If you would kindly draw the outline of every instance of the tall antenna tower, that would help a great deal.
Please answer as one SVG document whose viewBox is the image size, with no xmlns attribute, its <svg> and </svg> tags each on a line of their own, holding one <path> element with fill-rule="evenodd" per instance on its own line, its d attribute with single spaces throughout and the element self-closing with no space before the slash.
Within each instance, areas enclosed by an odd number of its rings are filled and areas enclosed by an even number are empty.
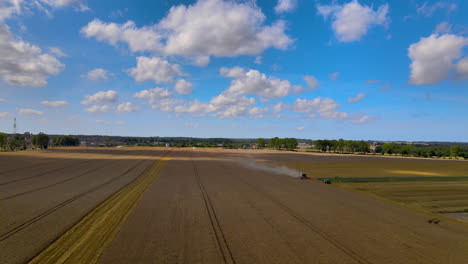
<svg viewBox="0 0 468 264">
<path fill-rule="evenodd" d="M 13 135 L 16 135 L 16 129 L 17 127 L 16 122 L 16 118 L 14 118 L 13 131 Z"/>
</svg>

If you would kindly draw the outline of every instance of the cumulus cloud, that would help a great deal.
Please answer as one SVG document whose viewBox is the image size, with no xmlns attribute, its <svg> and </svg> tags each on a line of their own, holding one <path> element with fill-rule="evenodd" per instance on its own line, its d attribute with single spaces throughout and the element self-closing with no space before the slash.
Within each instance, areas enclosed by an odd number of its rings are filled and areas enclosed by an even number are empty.
<svg viewBox="0 0 468 264">
<path fill-rule="evenodd" d="M 181 80 L 177 80 L 176 85 L 175 83 L 174 90 L 179 94 L 190 94 L 192 91 L 193 85 L 192 83 L 187 81 L 183 79 L 179 79 Z"/>
<path fill-rule="evenodd" d="M 44 113 L 40 111 L 32 109 L 17 109 L 17 112 L 21 115 L 43 115 Z"/>
<path fill-rule="evenodd" d="M 149 104 L 155 104 L 158 100 L 170 98 L 174 95 L 170 92 L 170 91 L 164 88 L 163 88 L 155 87 L 157 88 L 146 89 L 148 90 L 143 90 L 134 94 L 133 97 L 136 98 L 143 99 L 147 100 Z"/>
<path fill-rule="evenodd" d="M 38 87 L 46 85 L 48 76 L 57 74 L 65 67 L 54 56 L 43 53 L 39 47 L 23 41 L 15 39 L 11 34 L 7 25 L 0 22 L 0 76 L 7 82 L 12 85 L 19 86 L 27 86 Z"/>
<path fill-rule="evenodd" d="M 377 116 L 370 117 L 366 115 L 363 116 L 357 120 L 353 120 L 352 123 L 356 124 L 360 124 L 373 122 L 379 120 L 380 118 L 381 117 Z"/>
<path fill-rule="evenodd" d="M 141 56 L 137 58 L 137 66 L 134 68 L 128 69 L 128 73 L 138 82 L 142 82 L 146 81 L 151 80 L 158 84 L 159 83 L 165 83 L 172 82 L 176 76 L 183 75 L 178 64 L 171 64 L 166 60 L 156 57 L 150 58 Z"/>
<path fill-rule="evenodd" d="M 447 22 L 441 22 L 441 23 L 437 25 L 434 31 L 434 33 L 438 33 L 441 34 L 446 33 L 450 33 L 452 30 L 452 25 Z"/>
<path fill-rule="evenodd" d="M 88 72 L 85 76 L 88 79 L 92 81 L 95 81 L 106 80 L 113 74 L 108 71 L 104 69 L 100 68 L 96 68 Z"/>
<path fill-rule="evenodd" d="M 446 9 L 448 13 L 449 13 L 456 10 L 458 6 L 454 3 L 442 2 L 437 2 L 431 5 L 426 2 L 423 3 L 425 4 L 423 4 L 417 8 L 417 13 L 423 15 L 427 17 L 431 17 L 436 11 L 442 9 Z"/>
<path fill-rule="evenodd" d="M 277 4 L 275 7 L 275 12 L 277 13 L 281 13 L 290 12 L 294 10 L 296 8 L 297 4 L 297 0 L 278 0 Z"/>
<path fill-rule="evenodd" d="M 47 106 L 56 108 L 61 107 L 68 106 L 69 104 L 68 102 L 64 101 L 42 101 L 41 104 Z"/>
<path fill-rule="evenodd" d="M 134 104 L 130 102 L 125 102 L 127 103 L 122 103 L 117 106 L 117 112 L 120 113 L 125 113 L 136 112 L 138 109 Z"/>
<path fill-rule="evenodd" d="M 102 113 L 107 112 L 113 109 L 110 105 L 94 105 L 90 107 L 85 109 L 84 111 L 90 113 Z"/>
<path fill-rule="evenodd" d="M 352 103 L 359 102 L 363 100 L 366 95 L 366 94 L 362 92 L 358 94 L 354 97 L 351 97 L 347 99 L 347 102 Z"/>
<path fill-rule="evenodd" d="M 453 68 L 454 70 L 454 61 L 461 58 L 462 54 L 462 48 L 466 45 L 468 45 L 468 38 L 451 34 L 437 35 L 439 34 L 433 34 L 430 36 L 425 38 L 421 38 L 419 42 L 409 45 L 408 54 L 412 61 L 410 65 L 411 73 L 409 82 L 416 85 L 431 84 L 450 79 L 450 73 Z"/>
<path fill-rule="evenodd" d="M 58 8 L 64 7 L 67 6 L 72 5 L 76 6 L 78 10 L 82 11 L 86 11 L 90 9 L 89 8 L 85 3 L 83 0 L 39 0 L 39 2 L 43 3 L 51 7 Z"/>
<path fill-rule="evenodd" d="M 296 127 L 296 130 L 298 131 L 302 131 L 306 128 L 304 127 Z"/>
<path fill-rule="evenodd" d="M 182 5 L 173 6 L 165 17 L 155 25 L 137 28 L 134 22 L 130 21 L 124 24 L 106 23 L 96 19 L 82 28 L 81 32 L 87 37 L 92 37 L 112 45 L 120 43 L 126 43 L 131 51 L 136 52 L 148 51 L 163 55 L 178 55 L 191 57 L 196 56 L 204 56 L 201 64 L 207 64 L 207 57 L 211 56 L 224 57 L 230 57 L 242 55 L 256 55 L 271 47 L 284 50 L 293 42 L 285 33 L 285 21 L 279 20 L 270 25 L 265 25 L 266 17 L 253 1 L 241 2 L 218 0 L 200 0 L 190 6 Z"/>
<path fill-rule="evenodd" d="M 86 99 L 80 102 L 81 104 L 86 105 L 98 104 L 109 103 L 114 103 L 118 101 L 118 94 L 116 91 L 112 90 L 107 90 L 109 91 L 101 91 L 95 94 L 85 96 Z"/>
<path fill-rule="evenodd" d="M 58 57 L 66 57 L 67 55 L 67 54 L 63 52 L 60 48 L 56 47 L 50 47 L 49 49 L 51 53 Z"/>
<path fill-rule="evenodd" d="M 381 5 L 377 10 L 374 10 L 372 6 L 361 5 L 357 0 L 355 0 L 343 5 L 317 5 L 318 13 L 326 19 L 331 15 L 332 27 L 337 38 L 341 42 L 350 42 L 360 40 L 368 31 L 372 25 L 379 25 L 386 26 L 389 22 L 388 12 L 389 8 L 388 4 Z"/>
<path fill-rule="evenodd" d="M 288 81 L 279 79 L 272 77 L 268 77 L 264 74 L 256 70 L 250 70 L 246 72 L 245 70 L 239 67 L 235 67 L 233 68 L 221 68 L 220 73 L 226 77 L 234 78 L 229 88 L 223 93 L 230 95 L 234 95 L 249 94 L 268 99 L 284 97 L 290 95 L 291 93 L 298 92 L 303 88 L 298 85 L 293 85 Z"/>
<path fill-rule="evenodd" d="M 349 119 L 353 117 L 353 116 L 347 113 L 343 112 L 325 111 L 326 112 L 321 112 L 320 115 L 321 117 L 325 117 L 325 118 L 341 120 L 342 119 Z"/>
<path fill-rule="evenodd" d="M 340 74 L 339 72 L 335 72 L 331 74 L 330 73 L 329 77 L 332 81 L 336 81 L 338 78 Z"/>
<path fill-rule="evenodd" d="M 4 118 L 12 116 L 12 114 L 8 112 L 0 112 L 0 118 Z"/>
<path fill-rule="evenodd" d="M 468 78 L 468 57 L 465 57 L 456 64 L 456 73 L 455 78 L 458 79 L 463 79 Z"/>
<path fill-rule="evenodd" d="M 315 90 L 317 89 L 319 84 L 317 80 L 314 76 L 305 75 L 303 78 L 304 80 L 307 84 L 307 89 L 310 90 Z"/>
<path fill-rule="evenodd" d="M 297 98 L 293 104 L 293 108 L 294 112 L 304 113 L 319 112 L 317 113 L 324 112 L 329 112 L 339 108 L 339 105 L 334 100 L 330 98 L 325 98 L 317 97 L 311 100 Z"/>
</svg>

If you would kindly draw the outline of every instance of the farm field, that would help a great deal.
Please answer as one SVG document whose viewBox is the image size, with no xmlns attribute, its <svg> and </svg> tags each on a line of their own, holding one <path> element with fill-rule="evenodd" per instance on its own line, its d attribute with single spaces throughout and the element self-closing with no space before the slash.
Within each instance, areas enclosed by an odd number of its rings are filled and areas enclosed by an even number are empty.
<svg viewBox="0 0 468 264">
<path fill-rule="evenodd" d="M 428 224 L 430 215 L 322 183 L 316 180 L 302 180 L 274 172 L 286 170 L 274 169 L 265 165 L 313 164 L 326 162 L 345 163 L 352 167 L 374 162 L 398 161 L 404 164 L 399 167 L 394 164 L 388 167 L 394 170 L 429 172 L 426 166 L 410 165 L 410 160 L 390 160 L 372 157 L 331 156 L 255 150 L 189 149 L 140 148 L 104 149 L 63 148 L 39 152 L 0 153 L 0 164 L 6 164 L 0 171 L 0 240 L 0 258 L 7 263 L 23 263 L 32 259 L 31 263 L 75 263 L 81 256 L 88 263 L 380 263 L 463 263 L 468 257 L 468 226 L 460 223 L 442 220 L 439 224 Z M 446 167 L 448 171 L 438 170 L 439 174 L 461 176 L 462 168 L 447 161 L 433 161 Z M 314 165 L 303 169 L 315 177 L 324 175 L 333 168 L 328 165 L 327 169 L 313 171 Z M 439 190 L 435 184 L 429 192 Z"/>
</svg>

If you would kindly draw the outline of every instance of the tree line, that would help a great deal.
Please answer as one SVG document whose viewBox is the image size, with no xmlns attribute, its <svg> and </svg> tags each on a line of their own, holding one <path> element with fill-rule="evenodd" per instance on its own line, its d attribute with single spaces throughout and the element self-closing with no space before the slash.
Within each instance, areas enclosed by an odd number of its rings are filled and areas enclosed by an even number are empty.
<svg viewBox="0 0 468 264">
<path fill-rule="evenodd" d="M 267 141 L 266 139 L 262 138 L 258 138 L 257 141 L 257 147 L 260 148 L 264 148 L 268 146 L 268 147 L 279 150 L 283 149 L 287 150 L 292 151 L 296 149 L 298 145 L 298 142 L 296 138 L 283 138 L 275 137 L 273 138 L 272 138 Z"/>
<path fill-rule="evenodd" d="M 80 145 L 80 141 L 78 137 L 74 136 L 60 136 L 51 141 L 50 136 L 46 134 L 41 132 L 36 135 L 32 135 L 31 133 L 27 132 L 23 134 L 15 134 L 9 137 L 8 134 L 0 132 L 0 150 L 5 151 L 12 151 L 25 150 L 29 147 L 33 149 L 46 149 L 50 146 L 75 146 Z"/>
<path fill-rule="evenodd" d="M 392 142 L 390 143 L 386 143 L 380 146 L 377 146 L 375 150 L 376 153 L 387 154 L 397 154 L 405 156 L 426 157 L 440 157 L 438 158 L 447 157 L 460 157 L 468 159 L 468 148 L 465 148 L 459 145 L 445 146 L 417 146 L 406 144 L 400 144 Z"/>
<path fill-rule="evenodd" d="M 357 152 L 362 153 L 366 153 L 370 152 L 370 144 L 362 140 L 360 141 L 348 140 L 341 139 L 337 140 L 314 140 L 314 148 L 322 152 L 328 152 L 349 153 L 353 153 Z"/>
</svg>

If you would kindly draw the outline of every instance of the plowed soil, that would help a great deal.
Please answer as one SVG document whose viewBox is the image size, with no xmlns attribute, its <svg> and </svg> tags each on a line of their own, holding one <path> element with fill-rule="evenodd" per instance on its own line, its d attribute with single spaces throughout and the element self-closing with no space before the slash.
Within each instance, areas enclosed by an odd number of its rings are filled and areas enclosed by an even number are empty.
<svg viewBox="0 0 468 264">
<path fill-rule="evenodd" d="M 40 152 L 0 153 L 0 263 L 23 263 L 35 258 L 34 263 L 55 263 L 80 263 L 80 253 L 87 263 L 250 263 L 357 263 L 394 264 L 437 263 L 456 264 L 465 263 L 468 258 L 468 225 L 442 219 L 438 224 L 428 223 L 430 215 L 322 183 L 315 180 L 303 180 L 244 164 L 248 159 L 271 165 L 293 162 L 355 162 L 356 166 L 375 157 L 325 157 L 314 155 L 282 152 L 144 148 L 98 149 L 67 148 Z M 152 169 L 163 154 L 167 159 L 155 175 Z M 391 166 L 395 170 L 412 170 L 409 166 Z M 450 169 L 452 163 L 438 163 Z M 94 240 L 104 236 L 112 238 L 105 240 Z"/>
</svg>

